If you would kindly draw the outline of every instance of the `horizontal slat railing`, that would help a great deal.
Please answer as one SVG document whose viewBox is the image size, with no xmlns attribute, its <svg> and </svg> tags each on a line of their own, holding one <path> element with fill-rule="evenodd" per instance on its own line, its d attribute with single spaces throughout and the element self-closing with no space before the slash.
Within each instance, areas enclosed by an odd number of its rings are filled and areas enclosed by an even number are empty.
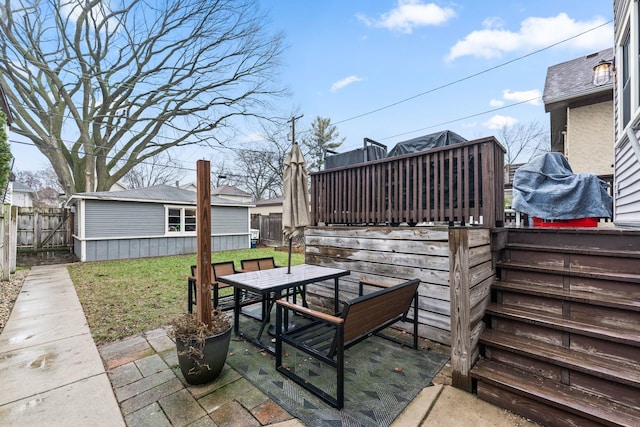
<svg viewBox="0 0 640 427">
<path fill-rule="evenodd" d="M 313 223 L 358 225 L 363 224 L 389 224 L 461 221 L 469 222 L 472 216 L 475 222 L 482 218 L 482 224 L 489 226 L 501 226 L 504 220 L 503 167 L 504 148 L 492 137 L 481 139 L 420 152 L 318 172 L 311 173 L 311 206 Z"/>
</svg>

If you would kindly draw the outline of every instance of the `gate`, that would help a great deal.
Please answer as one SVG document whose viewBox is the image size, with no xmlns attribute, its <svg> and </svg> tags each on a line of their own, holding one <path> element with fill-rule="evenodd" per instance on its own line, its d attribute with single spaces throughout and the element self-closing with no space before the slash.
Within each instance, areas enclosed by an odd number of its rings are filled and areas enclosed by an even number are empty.
<svg viewBox="0 0 640 427">
<path fill-rule="evenodd" d="M 73 221 L 73 215 L 70 208 L 50 208 L 28 207 L 20 207 L 18 210 L 17 225 L 17 247 L 18 251 L 29 251 L 56 250 L 65 249 L 70 250 L 72 245 Z"/>
</svg>

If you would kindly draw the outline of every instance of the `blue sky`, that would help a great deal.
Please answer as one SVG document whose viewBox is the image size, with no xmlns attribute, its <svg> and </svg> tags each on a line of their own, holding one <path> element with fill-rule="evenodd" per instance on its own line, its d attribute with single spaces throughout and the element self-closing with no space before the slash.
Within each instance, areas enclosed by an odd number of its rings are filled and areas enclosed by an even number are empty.
<svg viewBox="0 0 640 427">
<path fill-rule="evenodd" d="M 469 139 L 491 135 L 503 124 L 537 122 L 548 123 L 541 99 L 448 124 L 444 123 L 522 101 L 541 97 L 548 66 L 613 46 L 613 24 L 608 25 L 550 49 L 461 82 L 359 118 L 349 119 L 440 87 L 515 59 L 605 23 L 612 18 L 612 3 L 603 1 L 499 1 L 431 2 L 415 0 L 361 1 L 264 1 L 261 5 L 271 13 L 273 27 L 285 31 L 289 45 L 283 76 L 293 92 L 293 104 L 304 117 L 301 124 L 308 126 L 315 116 L 329 117 L 346 140 L 343 149 L 360 147 L 365 136 L 391 146 L 400 141 L 448 128 Z"/>
<path fill-rule="evenodd" d="M 340 151 L 361 147 L 364 136 L 391 146 L 400 141 L 446 129 L 452 130 L 469 139 L 493 135 L 505 124 L 539 122 L 549 126 L 541 99 L 547 67 L 613 46 L 613 23 L 539 53 L 531 53 L 611 21 L 613 4 L 603 0 L 559 1 L 448 1 L 392 0 L 346 1 L 342 0 L 312 1 L 259 0 L 259 5 L 270 15 L 269 29 L 285 33 L 287 47 L 283 60 L 281 78 L 292 94 L 291 98 L 281 100 L 278 106 L 284 112 L 294 112 L 305 115 L 297 124 L 297 130 L 308 129 L 315 116 L 329 117 L 346 140 Z M 45 160 L 34 147 L 13 145 L 17 169 L 37 170 L 43 167 Z M 182 151 L 179 159 L 188 167 L 195 166 L 195 159 L 206 157 L 215 161 L 216 155 L 191 149 Z M 255 129 L 246 128 L 236 139 L 237 146 L 260 147 Z M 506 106 L 528 100 L 516 106 Z"/>
</svg>

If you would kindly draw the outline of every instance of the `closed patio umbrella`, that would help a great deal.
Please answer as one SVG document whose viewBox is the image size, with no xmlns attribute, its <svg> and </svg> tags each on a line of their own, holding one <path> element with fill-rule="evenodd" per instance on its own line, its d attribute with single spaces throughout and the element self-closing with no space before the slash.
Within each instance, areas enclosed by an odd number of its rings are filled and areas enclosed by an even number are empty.
<svg viewBox="0 0 640 427">
<path fill-rule="evenodd" d="M 284 183 L 283 214 L 282 218 L 283 234 L 289 241 L 288 266 L 288 272 L 290 272 L 291 264 L 292 238 L 304 234 L 304 227 L 310 225 L 309 208 L 308 178 L 305 160 L 301 150 L 297 143 L 293 143 L 291 151 L 284 162 Z"/>
</svg>

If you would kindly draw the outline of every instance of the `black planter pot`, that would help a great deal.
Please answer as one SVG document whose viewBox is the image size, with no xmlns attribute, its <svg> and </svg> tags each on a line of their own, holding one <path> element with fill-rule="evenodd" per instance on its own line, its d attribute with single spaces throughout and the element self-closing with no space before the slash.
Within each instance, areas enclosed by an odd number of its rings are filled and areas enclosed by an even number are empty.
<svg viewBox="0 0 640 427">
<path fill-rule="evenodd" d="M 184 342 L 176 337 L 176 343 L 179 365 L 183 375 L 188 383 L 194 385 L 204 384 L 215 380 L 220 374 L 225 364 L 231 337 L 231 327 L 228 330 L 220 334 L 210 336 L 205 339 L 205 344 L 202 358 L 197 360 L 200 363 L 196 363 L 190 355 L 182 354 L 189 344 Z M 195 345 L 195 340 L 191 340 L 191 345 Z"/>
</svg>

